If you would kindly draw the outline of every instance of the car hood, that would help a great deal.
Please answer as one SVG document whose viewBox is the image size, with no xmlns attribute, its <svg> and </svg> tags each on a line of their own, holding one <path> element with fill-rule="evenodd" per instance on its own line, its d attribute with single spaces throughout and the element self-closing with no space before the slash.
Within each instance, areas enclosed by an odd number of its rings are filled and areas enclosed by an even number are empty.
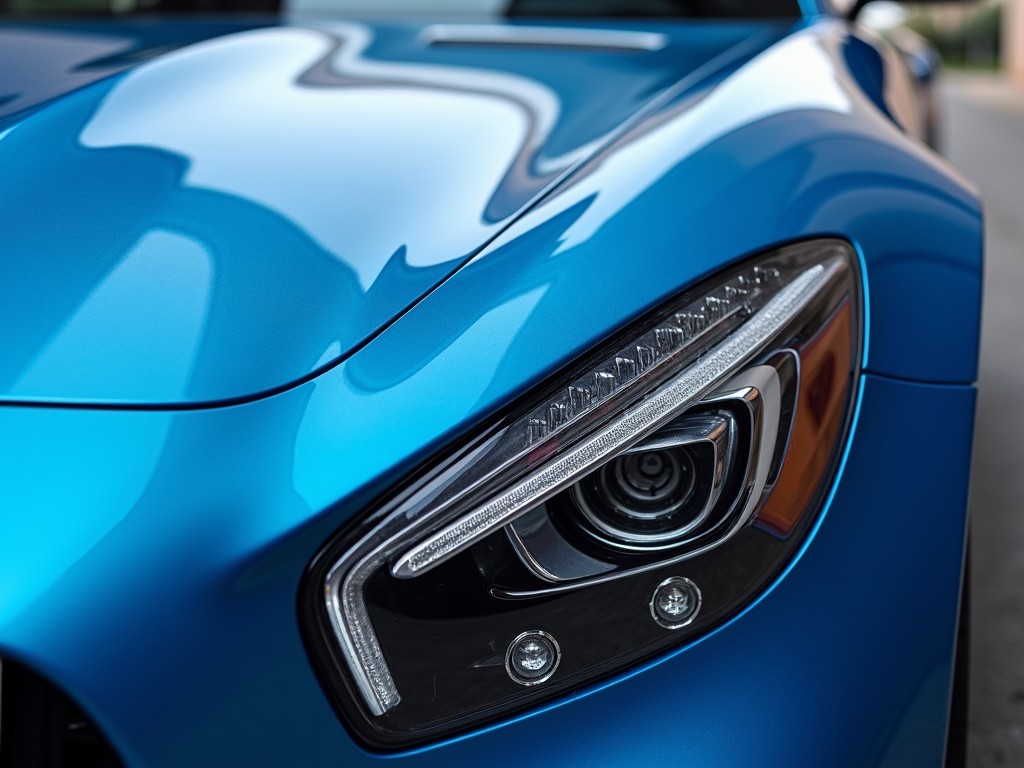
<svg viewBox="0 0 1024 768">
<path fill-rule="evenodd" d="M 765 27 L 735 24 L 671 24 L 622 30 L 545 26 L 329 21 L 270 25 L 130 24 L 19 26 L 0 29 L 0 233 L 3 252 L 0 300 L 0 399 L 9 402 L 175 405 L 235 402 L 272 392 L 309 378 L 347 356 L 450 275 L 551 188 L 611 142 L 643 111 L 718 71 Z"/>
</svg>

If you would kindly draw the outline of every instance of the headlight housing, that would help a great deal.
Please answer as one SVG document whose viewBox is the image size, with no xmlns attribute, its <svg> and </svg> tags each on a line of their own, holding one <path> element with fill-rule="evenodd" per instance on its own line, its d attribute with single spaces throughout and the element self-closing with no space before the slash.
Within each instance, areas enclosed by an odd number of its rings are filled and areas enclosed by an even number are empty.
<svg viewBox="0 0 1024 768">
<path fill-rule="evenodd" d="M 833 476 L 848 422 L 859 356 L 861 306 L 854 251 L 841 240 L 818 240 L 787 246 L 728 270 L 649 313 L 600 348 L 573 364 L 413 476 L 325 547 L 310 566 L 301 596 L 307 643 L 336 705 L 355 732 L 373 748 L 399 748 L 464 730 L 605 677 L 700 635 L 736 612 L 772 580 L 796 550 Z"/>
</svg>

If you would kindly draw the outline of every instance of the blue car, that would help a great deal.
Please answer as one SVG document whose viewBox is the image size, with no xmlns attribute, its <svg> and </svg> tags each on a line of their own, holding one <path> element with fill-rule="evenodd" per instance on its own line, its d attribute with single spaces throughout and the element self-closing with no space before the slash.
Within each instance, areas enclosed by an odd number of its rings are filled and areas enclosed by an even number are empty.
<svg viewBox="0 0 1024 768">
<path fill-rule="evenodd" d="M 109 0 L 0 0 L 0 596 L 0 768 L 290 766 L 939 766 L 963 759 L 966 508 L 981 303 L 982 221 L 978 192 L 927 145 L 926 88 L 892 47 L 825 0 L 431 0 Z"/>
</svg>

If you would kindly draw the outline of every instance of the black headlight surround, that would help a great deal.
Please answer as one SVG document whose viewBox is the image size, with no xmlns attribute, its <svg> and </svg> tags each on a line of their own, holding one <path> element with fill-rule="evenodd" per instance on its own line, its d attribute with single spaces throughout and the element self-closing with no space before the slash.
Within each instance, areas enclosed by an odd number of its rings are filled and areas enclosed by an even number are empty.
<svg viewBox="0 0 1024 768">
<path fill-rule="evenodd" d="M 804 512 L 784 535 L 764 525 L 748 526 L 719 548 L 693 558 L 574 591 L 511 600 L 496 594 L 526 590 L 529 584 L 515 568 L 516 557 L 502 531 L 491 535 L 461 554 L 414 579 L 397 579 L 383 568 L 365 586 L 369 614 L 394 677 L 402 682 L 402 704 L 380 716 L 368 713 L 343 658 L 323 602 L 325 578 L 332 566 L 374 526 L 430 479 L 442 474 L 492 435 L 497 428 L 536 405 L 535 393 L 571 380 L 575 373 L 651 324 L 662 310 L 646 313 L 595 351 L 579 358 L 456 442 L 452 448 L 421 464 L 362 515 L 356 516 L 316 555 L 307 570 L 299 593 L 299 617 L 305 644 L 329 699 L 358 742 L 378 751 L 399 750 L 450 737 L 522 711 L 642 663 L 702 636 L 734 615 L 772 583 L 799 548 L 831 485 L 847 438 L 859 374 L 862 305 L 854 251 L 841 240 L 813 240 L 770 250 L 766 254 L 827 248 L 841 249 L 851 261 L 846 295 L 800 319 L 804 328 L 818 329 L 828 324 L 843 305 L 848 312 L 851 331 L 849 368 L 844 377 L 844 414 L 821 481 L 809 496 Z M 508 644 L 525 629 L 541 629 L 556 637 L 563 651 L 557 673 L 542 685 L 525 688 L 509 678 L 503 663 Z M 702 609 L 690 624 L 670 631 L 651 619 L 649 603 L 658 583 L 683 575 L 701 587 Z M 704 291 L 766 256 L 762 253 L 665 302 L 668 307 Z M 614 659 L 602 661 L 596 652 L 587 653 L 595 637 L 608 637 L 617 650 Z M 762 360 L 778 349 L 797 348 L 808 340 L 792 332 L 766 349 Z M 548 504 L 564 504 L 562 493 Z"/>
</svg>

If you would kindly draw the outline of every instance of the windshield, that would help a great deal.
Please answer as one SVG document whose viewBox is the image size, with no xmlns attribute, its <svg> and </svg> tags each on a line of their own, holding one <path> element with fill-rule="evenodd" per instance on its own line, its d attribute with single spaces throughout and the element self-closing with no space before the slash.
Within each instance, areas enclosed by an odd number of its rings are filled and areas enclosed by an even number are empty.
<svg viewBox="0 0 1024 768">
<path fill-rule="evenodd" d="M 799 15 L 798 0 L 0 0 L 0 14 L 26 16 L 61 14 L 135 15 L 204 13 L 208 14 L 317 12 L 386 15 L 449 15 L 505 17 L 538 17 L 689 18 L 791 18 Z"/>
</svg>

